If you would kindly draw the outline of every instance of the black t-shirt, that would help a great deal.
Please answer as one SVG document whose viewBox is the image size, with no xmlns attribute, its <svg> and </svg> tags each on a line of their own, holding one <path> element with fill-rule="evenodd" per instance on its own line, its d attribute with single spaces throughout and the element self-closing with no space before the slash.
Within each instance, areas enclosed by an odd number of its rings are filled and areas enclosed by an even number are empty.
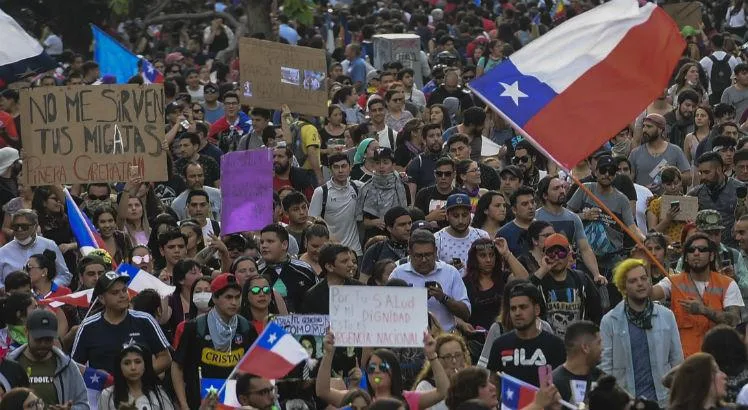
<svg viewBox="0 0 748 410">
<path fill-rule="evenodd" d="M 538 368 L 549 364 L 554 368 L 561 365 L 566 359 L 564 343 L 561 339 L 545 331 L 541 331 L 539 335 L 533 339 L 526 340 L 518 338 L 515 330 L 499 337 L 493 344 L 490 353 L 487 368 L 493 371 L 501 371 L 535 386 L 539 386 Z"/>
<path fill-rule="evenodd" d="M 417 191 L 435 184 L 435 177 L 434 173 L 437 159 L 439 158 L 440 153 L 423 153 L 413 158 L 414 159 L 406 166 L 406 172 L 411 183 L 415 183 Z"/>
<path fill-rule="evenodd" d="M 134 343 L 138 343 L 147 346 L 154 355 L 170 348 L 170 344 L 159 326 L 149 314 L 141 312 L 130 310 L 123 321 L 115 325 L 106 321 L 101 312 L 86 319 L 80 326 L 76 334 L 71 356 L 77 362 L 83 364 L 87 363 L 91 367 L 113 373 L 115 357 L 123 346 Z"/>
<path fill-rule="evenodd" d="M 423 211 L 427 215 L 432 211 L 446 206 L 446 201 L 449 196 L 459 192 L 454 188 L 447 194 L 441 194 L 437 189 L 436 185 L 432 185 L 419 191 L 416 195 L 415 202 L 415 206 Z M 442 221 L 438 221 L 439 230 L 447 226 L 446 218 Z"/>
<path fill-rule="evenodd" d="M 386 259 L 390 259 L 395 262 L 403 258 L 407 257 L 408 252 L 406 243 L 400 247 L 395 246 L 391 240 L 385 240 L 370 246 L 364 254 L 361 263 L 361 267 L 360 272 L 370 276 L 376 262 Z"/>
<path fill-rule="evenodd" d="M 469 319 L 469 323 L 474 326 L 479 326 L 484 329 L 488 330 L 495 321 L 495 319 L 498 315 L 501 308 L 501 304 L 504 287 L 508 273 L 503 273 L 501 282 L 494 281 L 494 285 L 490 289 L 482 290 L 479 289 L 479 284 L 473 284 L 467 277 L 463 278 L 471 305 L 471 314 Z"/>
<path fill-rule="evenodd" d="M 603 374 L 599 369 L 595 368 L 587 375 L 577 375 L 570 372 L 563 365 L 553 370 L 553 383 L 559 391 L 562 399 L 573 404 L 577 404 L 583 402 L 587 393 L 594 389 L 596 382 Z M 577 393 L 573 393 L 576 389 Z"/>
<path fill-rule="evenodd" d="M 540 279 L 534 275 L 530 275 L 530 281 L 537 286 L 542 293 L 545 302 L 542 307 L 542 313 L 545 320 L 549 322 L 556 335 L 563 337 L 569 324 L 579 320 L 590 320 L 596 323 L 600 322 L 602 314 L 599 295 L 596 286 L 587 275 L 579 271 L 567 270 L 566 277 L 563 281 L 557 281 L 549 274 Z"/>
</svg>

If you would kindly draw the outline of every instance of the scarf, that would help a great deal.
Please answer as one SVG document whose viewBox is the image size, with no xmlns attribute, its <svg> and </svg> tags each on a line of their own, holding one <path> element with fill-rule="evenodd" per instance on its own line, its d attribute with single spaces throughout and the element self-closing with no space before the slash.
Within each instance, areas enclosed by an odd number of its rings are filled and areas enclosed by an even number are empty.
<svg viewBox="0 0 748 410">
<path fill-rule="evenodd" d="M 232 339 L 234 338 L 238 324 L 238 318 L 236 315 L 231 318 L 228 324 L 223 321 L 215 308 L 214 308 L 209 311 L 207 319 L 208 328 L 210 336 L 214 345 L 217 350 L 230 350 Z"/>
<path fill-rule="evenodd" d="M 421 148 L 418 146 L 414 144 L 409 141 L 405 141 L 405 145 L 409 152 L 415 155 L 418 155 L 420 152 L 421 154 Z"/>
<path fill-rule="evenodd" d="M 651 318 L 652 320 L 653 310 L 654 306 L 651 300 L 648 299 L 644 310 L 640 312 L 635 311 L 629 307 L 627 298 L 626 300 L 625 298 L 624 311 L 628 320 L 633 324 L 639 328 L 646 330 L 652 328 Z"/>
<path fill-rule="evenodd" d="M 362 207 L 363 212 L 379 218 L 383 217 L 386 211 L 395 206 L 406 206 L 406 199 L 404 187 L 398 174 L 394 172 L 388 175 L 374 175 L 368 183 L 362 188 L 359 194 L 366 199 L 363 201 L 357 201 Z"/>
<path fill-rule="evenodd" d="M 622 156 L 627 157 L 631 150 L 631 140 L 627 138 L 613 144 L 611 150 L 614 156 Z"/>
</svg>

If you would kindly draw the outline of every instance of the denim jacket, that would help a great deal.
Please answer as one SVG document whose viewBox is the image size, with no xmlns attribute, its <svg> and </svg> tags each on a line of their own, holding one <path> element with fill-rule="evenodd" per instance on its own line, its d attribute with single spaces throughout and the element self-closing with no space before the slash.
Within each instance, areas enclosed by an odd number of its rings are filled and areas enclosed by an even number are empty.
<svg viewBox="0 0 748 410">
<path fill-rule="evenodd" d="M 661 380 L 672 368 L 680 364 L 684 359 L 677 325 L 673 313 L 667 308 L 655 303 L 652 319 L 652 329 L 646 330 L 652 375 L 655 385 L 658 402 L 661 408 L 667 408 L 669 392 L 662 384 Z M 633 395 L 636 394 L 630 338 L 628 330 L 628 320 L 624 311 L 624 301 L 603 316 L 600 328 L 603 347 L 600 368 L 605 373 L 616 377 L 618 385 Z"/>
</svg>

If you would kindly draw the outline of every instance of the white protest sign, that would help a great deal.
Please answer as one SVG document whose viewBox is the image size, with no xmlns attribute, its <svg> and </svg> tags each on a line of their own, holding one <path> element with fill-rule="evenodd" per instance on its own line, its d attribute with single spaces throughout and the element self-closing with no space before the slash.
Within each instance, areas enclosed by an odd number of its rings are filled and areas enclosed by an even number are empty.
<svg viewBox="0 0 748 410">
<path fill-rule="evenodd" d="M 292 314 L 290 315 L 285 315 L 275 316 L 273 320 L 290 333 L 295 336 L 305 335 L 324 336 L 330 323 L 328 315 L 308 315 Z"/>
<path fill-rule="evenodd" d="M 423 332 L 428 328 L 427 303 L 427 293 L 425 288 L 394 287 L 344 286 L 330 286 L 330 324 L 335 337 L 336 346 L 371 347 L 423 347 Z"/>
</svg>

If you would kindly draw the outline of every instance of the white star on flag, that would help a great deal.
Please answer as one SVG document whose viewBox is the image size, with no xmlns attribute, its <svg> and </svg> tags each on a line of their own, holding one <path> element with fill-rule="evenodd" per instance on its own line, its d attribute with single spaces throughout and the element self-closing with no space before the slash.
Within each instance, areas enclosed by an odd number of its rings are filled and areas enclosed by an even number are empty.
<svg viewBox="0 0 748 410">
<path fill-rule="evenodd" d="M 147 70 L 149 74 L 153 74 L 154 70 L 154 67 L 152 65 L 148 65 L 147 68 Z"/>
<path fill-rule="evenodd" d="M 216 389 L 212 384 L 210 387 L 205 389 L 208 395 L 212 394 L 216 394 L 218 393 L 218 389 Z"/>
<path fill-rule="evenodd" d="M 269 343 L 274 344 L 277 338 L 277 337 L 275 333 L 271 333 L 268 338 Z"/>
<path fill-rule="evenodd" d="M 504 91 L 499 96 L 506 97 L 510 97 L 517 107 L 519 104 L 519 98 L 528 98 L 528 95 L 522 92 L 519 88 L 518 81 L 516 81 L 510 85 L 503 82 L 499 82 L 500 85 L 504 87 Z"/>
<path fill-rule="evenodd" d="M 509 389 L 508 388 L 505 392 L 508 400 L 512 400 L 513 398 L 513 394 L 514 394 L 513 390 Z"/>
<path fill-rule="evenodd" d="M 98 384 L 100 380 L 100 376 L 99 378 L 98 374 L 93 374 L 90 378 L 92 383 L 94 383 Z"/>
</svg>

